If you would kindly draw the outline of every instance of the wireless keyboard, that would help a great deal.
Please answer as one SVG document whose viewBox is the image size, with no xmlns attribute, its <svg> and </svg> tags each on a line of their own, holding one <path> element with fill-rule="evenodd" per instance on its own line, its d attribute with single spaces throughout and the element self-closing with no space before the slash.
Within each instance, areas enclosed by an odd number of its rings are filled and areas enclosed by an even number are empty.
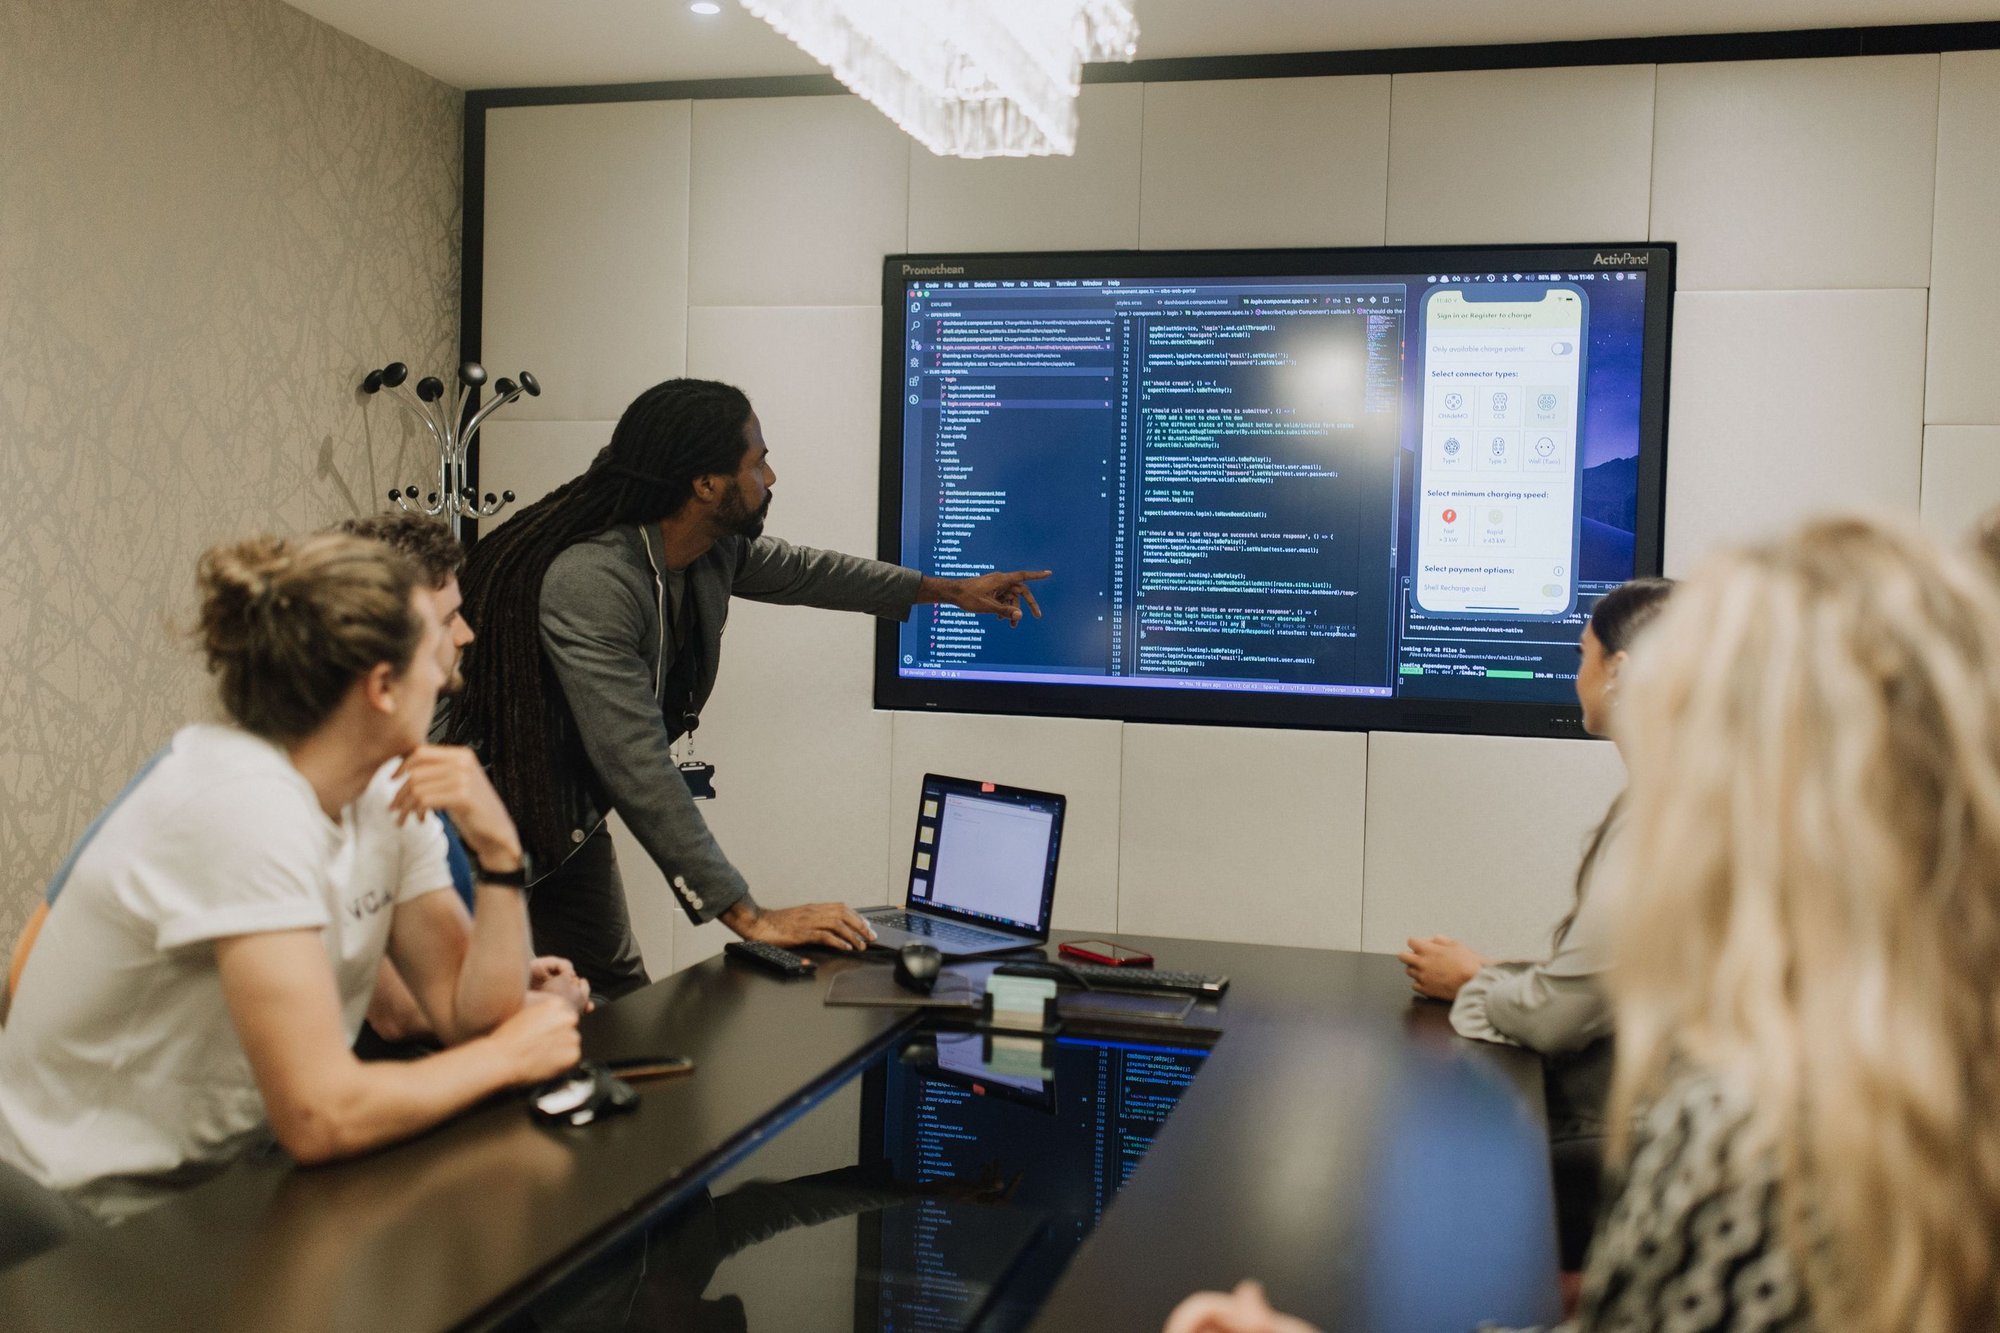
<svg viewBox="0 0 2000 1333">
<path fill-rule="evenodd" d="M 1116 990 L 1140 992 L 1177 992 L 1211 997 L 1222 994 L 1229 985 L 1229 977 L 1183 971 L 1073 963 L 1027 962 L 1001 964 L 994 970 L 1003 975 L 1055 976 L 1059 981 L 1065 976 L 1093 990 Z"/>
</svg>

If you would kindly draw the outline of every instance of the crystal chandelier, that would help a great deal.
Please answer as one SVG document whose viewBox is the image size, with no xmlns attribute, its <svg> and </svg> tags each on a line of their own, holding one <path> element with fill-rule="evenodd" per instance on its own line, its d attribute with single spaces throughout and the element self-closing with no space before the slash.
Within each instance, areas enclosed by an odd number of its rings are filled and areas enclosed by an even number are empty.
<svg viewBox="0 0 2000 1333">
<path fill-rule="evenodd" d="M 937 155 L 959 157 L 1069 155 L 1075 151 L 1081 67 L 1085 61 L 1130 61 L 1136 53 L 1137 26 L 1129 0 L 742 0 L 745 8 L 830 69 L 837 78 Z"/>
</svg>

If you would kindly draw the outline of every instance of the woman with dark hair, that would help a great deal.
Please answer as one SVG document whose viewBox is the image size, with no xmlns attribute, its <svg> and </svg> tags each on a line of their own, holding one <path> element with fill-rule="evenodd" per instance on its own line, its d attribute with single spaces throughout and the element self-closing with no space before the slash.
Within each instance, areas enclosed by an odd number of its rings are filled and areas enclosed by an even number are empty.
<svg viewBox="0 0 2000 1333">
<path fill-rule="evenodd" d="M 677 378 L 652 387 L 632 403 L 589 468 L 476 543 L 463 578 L 467 617 L 480 627 L 482 650 L 468 661 L 466 690 L 450 704 L 448 736 L 477 748 L 519 825 L 535 867 L 530 909 L 539 951 L 567 956 L 596 991 L 614 998 L 646 983 L 605 818 L 615 809 L 657 864 L 692 922 L 722 921 L 741 936 L 777 944 L 859 949 L 872 937 L 867 924 L 842 903 L 760 908 L 692 804 L 706 774 L 675 763 L 673 746 L 693 730 L 716 679 L 723 626 L 732 596 L 905 618 L 919 602 L 942 602 L 1016 623 L 1024 611 L 1041 614 L 1026 584 L 1047 571 L 1000 572 L 965 580 L 935 578 L 885 563 L 791 545 L 761 535 L 775 477 L 757 417 L 740 389 L 710 381 Z"/>
<path fill-rule="evenodd" d="M 1558 1201 L 1565 1269 L 1579 1269 L 1595 1211 L 1598 1149 L 1612 1069 L 1612 1015 L 1603 980 L 1610 954 L 1610 907 L 1592 885 L 1613 882 L 1622 861 L 1623 796 L 1615 799 L 1588 842 L 1576 877 L 1574 906 L 1555 928 L 1549 957 L 1538 961 L 1494 962 L 1448 936 L 1412 939 L 1400 958 L 1418 994 L 1453 1001 L 1452 1024 L 1462 1036 L 1528 1047 L 1546 1057 L 1549 1126 L 1558 1168 Z M 1586 732 L 1618 741 L 1615 705 L 1618 683 L 1642 630 L 1662 612 L 1674 584 L 1666 578 L 1642 578 L 1619 586 L 1600 600 L 1580 636 L 1581 660 L 1575 684 Z"/>
<path fill-rule="evenodd" d="M 200 562 L 200 641 L 230 723 L 184 727 L 86 833 L 48 892 L 49 909 L 0 1037 L 0 1160 L 112 1217 L 158 1197 L 161 1187 L 204 1175 L 271 1133 L 302 1163 L 353 1155 L 420 1132 L 499 1089 L 549 1078 L 578 1059 L 575 1003 L 528 992 L 529 958 L 518 834 L 470 752 L 425 744 L 426 729 L 454 654 L 436 605 L 406 562 L 378 542 L 329 533 L 294 542 L 265 537 L 212 548 Z M 394 960 L 434 1029 L 453 1049 L 413 1063 L 363 1064 L 350 1051 L 385 955 Z M 477 905 L 469 924 L 452 888 L 436 810 L 452 815 L 476 863 Z"/>
</svg>

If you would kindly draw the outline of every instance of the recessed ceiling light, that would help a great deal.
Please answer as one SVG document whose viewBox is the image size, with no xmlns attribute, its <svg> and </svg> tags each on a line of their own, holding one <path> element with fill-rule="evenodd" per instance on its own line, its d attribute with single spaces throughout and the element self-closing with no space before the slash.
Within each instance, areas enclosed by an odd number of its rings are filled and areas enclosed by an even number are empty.
<svg viewBox="0 0 2000 1333">
<path fill-rule="evenodd" d="M 721 7 L 718 3 L 714 3 L 710 0 L 696 0 L 695 4 L 691 3 L 689 7 L 692 12 L 701 15 L 714 15 L 720 13 Z"/>
</svg>

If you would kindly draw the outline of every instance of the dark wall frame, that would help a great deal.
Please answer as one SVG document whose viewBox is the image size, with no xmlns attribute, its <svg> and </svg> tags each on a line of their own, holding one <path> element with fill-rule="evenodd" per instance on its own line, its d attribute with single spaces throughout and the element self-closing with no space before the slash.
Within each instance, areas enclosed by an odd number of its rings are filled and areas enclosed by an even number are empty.
<svg viewBox="0 0 2000 1333">
<path fill-rule="evenodd" d="M 1768 60 L 1939 53 L 2000 48 L 2000 22 L 1879 26 L 1538 43 L 1406 48 L 1162 59 L 1086 66 L 1084 83 L 1159 82 Z M 492 108 L 643 101 L 844 95 L 848 90 L 830 75 L 467 90 L 463 130 L 460 359 L 480 360 L 483 311 L 484 203 L 487 112 Z M 479 487 L 480 445 L 475 441 L 468 454 L 469 483 Z M 477 523 L 466 524 L 466 541 L 477 540 Z"/>
</svg>

